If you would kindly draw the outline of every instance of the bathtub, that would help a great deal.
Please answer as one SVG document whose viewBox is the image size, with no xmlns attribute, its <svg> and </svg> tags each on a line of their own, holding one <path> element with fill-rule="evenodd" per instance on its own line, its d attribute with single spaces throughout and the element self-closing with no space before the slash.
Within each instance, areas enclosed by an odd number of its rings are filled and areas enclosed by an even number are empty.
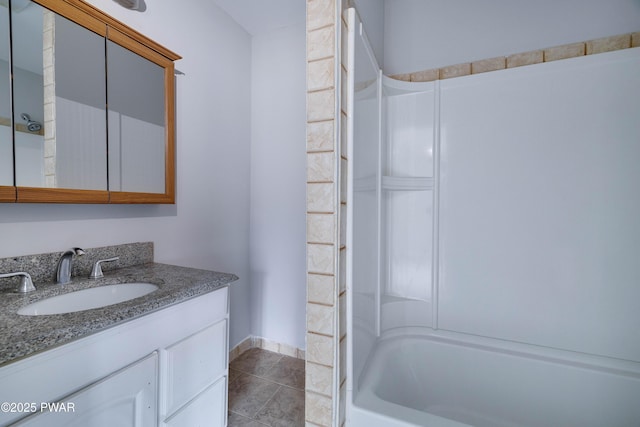
<svg viewBox="0 0 640 427">
<path fill-rule="evenodd" d="M 388 427 L 413 426 L 448 427 L 461 426 L 494 427 L 640 427 L 640 363 L 587 355 L 452 333 L 434 332 L 409 333 L 405 331 L 378 341 L 361 376 L 360 386 L 356 394 L 348 390 L 347 426 Z"/>
</svg>

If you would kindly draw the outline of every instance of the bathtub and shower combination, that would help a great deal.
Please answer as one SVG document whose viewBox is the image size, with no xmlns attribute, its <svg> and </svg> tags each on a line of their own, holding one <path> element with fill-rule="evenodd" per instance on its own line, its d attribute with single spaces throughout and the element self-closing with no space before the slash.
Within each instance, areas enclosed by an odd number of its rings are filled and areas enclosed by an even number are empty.
<svg viewBox="0 0 640 427">
<path fill-rule="evenodd" d="M 430 426 L 527 427 L 640 427 L 640 220 L 640 167 L 640 129 L 637 125 L 640 108 L 640 48 L 636 48 L 427 83 L 401 82 L 381 75 L 354 9 L 349 9 L 349 153 L 347 255 L 347 425 L 370 427 Z"/>
</svg>

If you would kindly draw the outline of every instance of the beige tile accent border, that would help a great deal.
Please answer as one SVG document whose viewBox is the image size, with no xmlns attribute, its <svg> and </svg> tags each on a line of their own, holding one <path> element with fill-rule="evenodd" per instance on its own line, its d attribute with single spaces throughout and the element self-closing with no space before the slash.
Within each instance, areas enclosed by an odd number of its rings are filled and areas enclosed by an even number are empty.
<svg viewBox="0 0 640 427">
<path fill-rule="evenodd" d="M 390 77 L 398 80 L 412 82 L 425 82 L 438 80 L 505 69 L 583 56 L 636 47 L 640 47 L 640 32 L 625 34 L 547 48 L 538 50 L 512 54 L 505 57 L 498 57 L 481 60 L 470 63 L 457 64 L 436 69 L 432 69 L 402 74 L 391 75 Z"/>
<path fill-rule="evenodd" d="M 476 74 L 493 71 L 504 69 L 506 68 L 506 57 L 498 57 L 477 61 L 471 63 L 471 73 Z"/>
<path fill-rule="evenodd" d="M 444 79 L 458 77 L 467 75 L 471 74 L 471 63 L 461 63 L 463 64 L 458 64 L 445 67 L 439 69 L 439 79 Z"/>
<path fill-rule="evenodd" d="M 436 80 L 439 78 L 439 69 L 429 69 L 431 70 L 426 70 L 414 73 L 403 75 L 410 78 L 406 81 L 422 82 L 426 82 Z"/>
<path fill-rule="evenodd" d="M 586 55 L 601 53 L 618 50 L 626 49 L 631 47 L 631 42 L 632 34 L 624 34 L 624 35 L 602 38 L 586 42 Z"/>
<path fill-rule="evenodd" d="M 549 62 L 557 60 L 567 59 L 582 56 L 584 56 L 586 51 L 585 43 L 575 43 L 548 48 L 544 50 L 544 62 Z"/>
<path fill-rule="evenodd" d="M 506 64 L 507 68 L 512 68 L 522 66 L 531 65 L 544 62 L 544 50 L 537 50 L 528 52 L 510 55 L 506 57 Z"/>
<path fill-rule="evenodd" d="M 403 74 L 399 74 L 391 75 L 390 77 L 395 79 L 397 80 L 411 82 L 412 80 L 412 75 L 411 73 L 407 73 Z M 417 73 L 412 73 L 417 75 L 424 72 L 416 72 Z M 425 73 L 426 72 L 431 71 L 426 69 Z M 421 80 L 413 80 L 414 81 L 423 81 Z M 436 68 L 436 72 L 437 74 L 437 70 Z M 434 80 L 438 78 L 436 77 Z M 430 80 L 425 80 L 428 81 Z"/>
<path fill-rule="evenodd" d="M 229 362 L 231 362 L 245 352 L 253 348 L 258 348 L 284 355 L 304 360 L 306 355 L 305 350 L 291 346 L 290 345 L 268 340 L 264 338 L 255 336 L 249 336 L 229 351 Z"/>
</svg>

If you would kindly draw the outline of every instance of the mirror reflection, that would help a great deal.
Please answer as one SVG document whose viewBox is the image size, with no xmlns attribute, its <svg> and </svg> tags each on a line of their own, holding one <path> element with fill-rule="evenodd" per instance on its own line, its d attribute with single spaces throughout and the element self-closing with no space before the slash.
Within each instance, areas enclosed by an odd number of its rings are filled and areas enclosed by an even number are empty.
<svg viewBox="0 0 640 427">
<path fill-rule="evenodd" d="M 44 19 L 41 6 L 12 0 L 11 16 L 13 33 L 12 38 L 14 111 L 13 120 L 15 125 L 14 144 L 15 154 L 16 180 L 19 185 L 40 187 L 45 185 L 44 165 L 45 161 L 44 142 L 43 67 L 43 37 Z M 28 128 L 31 121 L 31 132 Z M 39 129 L 36 124 L 41 124 Z"/>
<path fill-rule="evenodd" d="M 109 190 L 114 191 L 157 193 L 165 193 L 165 150 L 166 146 L 165 127 L 164 68 L 130 51 L 111 41 L 107 41 L 108 95 L 109 113 L 108 117 L 109 129 Z"/>
<path fill-rule="evenodd" d="M 14 70 L 14 119 L 16 123 L 15 146 L 16 185 L 30 187 L 63 188 L 99 190 L 107 190 L 106 135 L 106 103 L 104 38 L 30 1 L 27 7 L 20 10 L 12 8 L 12 33 Z"/>
<path fill-rule="evenodd" d="M 7 4 L 0 2 L 0 186 L 13 186 L 13 142 L 11 124 L 10 72 L 10 56 L 9 47 L 10 42 L 9 33 L 9 13 Z"/>
</svg>

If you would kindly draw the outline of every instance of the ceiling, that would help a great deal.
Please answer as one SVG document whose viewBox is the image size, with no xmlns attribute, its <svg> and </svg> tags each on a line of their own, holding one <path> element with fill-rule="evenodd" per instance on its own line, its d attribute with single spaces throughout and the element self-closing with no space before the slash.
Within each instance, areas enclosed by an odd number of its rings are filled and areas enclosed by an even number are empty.
<svg viewBox="0 0 640 427">
<path fill-rule="evenodd" d="M 304 24 L 306 17 L 306 0 L 213 0 L 213 2 L 226 12 L 252 36 L 264 33 L 276 29 L 298 24 Z"/>
</svg>

